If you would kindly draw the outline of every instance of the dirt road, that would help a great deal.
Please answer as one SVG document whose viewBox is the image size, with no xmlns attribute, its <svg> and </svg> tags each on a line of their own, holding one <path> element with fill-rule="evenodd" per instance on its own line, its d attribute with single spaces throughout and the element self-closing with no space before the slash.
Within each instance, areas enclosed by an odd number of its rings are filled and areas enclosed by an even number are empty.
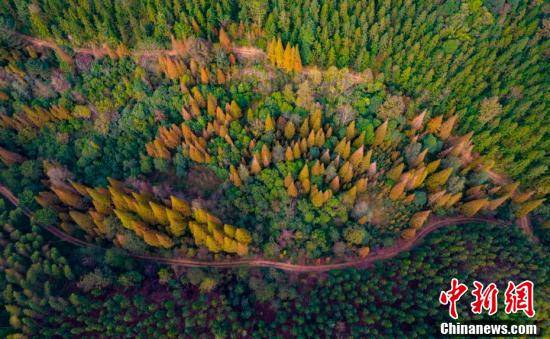
<svg viewBox="0 0 550 339">
<path fill-rule="evenodd" d="M 265 52 L 258 48 L 251 46 L 235 46 L 231 49 L 237 56 L 246 59 L 256 59 L 265 57 Z M 8 31 L 8 33 L 12 34 L 32 45 L 38 47 L 48 48 L 56 50 L 60 46 L 54 42 L 37 38 L 12 31 Z M 165 49 L 143 50 L 139 49 L 130 51 L 131 54 L 136 57 L 146 57 L 155 58 L 162 55 L 167 56 L 173 56 L 178 55 L 179 51 L 172 49 Z M 87 54 L 99 58 L 109 54 L 108 48 L 103 47 L 85 48 L 81 47 L 76 47 L 72 50 L 78 54 Z"/>
<path fill-rule="evenodd" d="M 233 259 L 225 261 L 206 261 L 182 258 L 169 258 L 156 256 L 129 254 L 131 257 L 145 261 L 184 267 L 206 267 L 225 268 L 248 267 L 267 267 L 280 269 L 285 271 L 298 272 L 321 272 L 352 267 L 361 268 L 371 267 L 376 262 L 393 258 L 402 253 L 411 249 L 416 246 L 429 234 L 440 228 L 447 226 L 479 222 L 480 223 L 490 223 L 504 225 L 508 223 L 494 218 L 475 217 L 465 217 L 460 216 L 456 217 L 432 219 L 417 233 L 413 239 L 409 240 L 400 239 L 394 245 L 376 250 L 363 259 L 359 259 L 337 263 L 315 264 L 295 264 L 287 262 L 282 262 L 257 258 Z M 44 229 L 56 237 L 77 246 L 84 247 L 100 247 L 84 241 L 66 233 L 54 226 L 44 226 Z M 0 185 L 0 195 L 3 196 L 15 206 L 19 207 L 19 201 L 7 187 Z M 25 207 L 21 207 L 24 213 L 31 219 L 33 215 L 31 211 Z"/>
</svg>

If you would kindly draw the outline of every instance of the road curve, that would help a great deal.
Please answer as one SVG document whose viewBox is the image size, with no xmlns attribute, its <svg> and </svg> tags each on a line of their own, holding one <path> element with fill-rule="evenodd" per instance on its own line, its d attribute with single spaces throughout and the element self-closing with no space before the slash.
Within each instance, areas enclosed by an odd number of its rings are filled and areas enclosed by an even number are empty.
<svg viewBox="0 0 550 339">
<path fill-rule="evenodd" d="M 416 246 L 429 234 L 441 228 L 446 226 L 478 222 L 505 225 L 510 223 L 493 218 L 481 217 L 470 217 L 456 216 L 458 217 L 438 218 L 433 218 L 420 230 L 416 233 L 415 237 L 409 240 L 401 239 L 391 246 L 378 249 L 369 254 L 366 258 L 353 260 L 337 263 L 313 264 L 296 264 L 285 262 L 275 261 L 258 258 L 233 259 L 225 261 L 207 261 L 182 258 L 169 258 L 149 255 L 127 254 L 136 259 L 144 261 L 183 267 L 204 267 L 221 268 L 254 267 L 277 268 L 285 271 L 296 272 L 323 272 L 331 270 L 354 267 L 359 268 L 363 268 L 372 267 L 375 262 L 390 259 Z M 102 248 L 94 244 L 89 243 L 66 233 L 54 226 L 43 226 L 44 229 L 56 237 L 71 244 L 82 247 Z M 28 208 L 19 206 L 19 201 L 9 189 L 0 184 L 0 195 L 3 196 L 15 206 L 20 207 L 29 218 L 34 215 Z"/>
</svg>

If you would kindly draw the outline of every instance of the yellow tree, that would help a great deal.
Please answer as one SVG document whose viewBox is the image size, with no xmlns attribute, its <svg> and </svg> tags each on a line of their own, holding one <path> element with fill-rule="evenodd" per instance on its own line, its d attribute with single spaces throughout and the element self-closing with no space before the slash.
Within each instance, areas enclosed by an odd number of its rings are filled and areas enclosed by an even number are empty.
<svg viewBox="0 0 550 339">
<path fill-rule="evenodd" d="M 103 214 L 108 214 L 112 211 L 111 202 L 109 191 L 105 192 L 101 192 L 100 190 L 91 188 L 86 188 L 86 191 L 91 198 L 94 206 L 97 211 Z M 73 183 L 74 187 L 76 183 Z"/>
<path fill-rule="evenodd" d="M 97 228 L 101 234 L 106 234 L 107 230 L 106 226 L 104 222 L 105 216 L 100 213 L 91 210 L 88 212 Z"/>
<path fill-rule="evenodd" d="M 254 155 L 250 166 L 250 172 L 253 174 L 258 174 L 261 170 L 261 166 L 258 160 L 256 155 Z"/>
<path fill-rule="evenodd" d="M 290 73 L 293 69 L 294 59 L 293 51 L 289 43 L 287 43 L 287 44 L 284 51 L 282 68 L 286 71 Z"/>
<path fill-rule="evenodd" d="M 471 217 L 478 213 L 483 208 L 488 205 L 488 199 L 484 198 L 483 199 L 479 199 L 464 203 L 461 208 L 462 213 L 466 216 Z"/>
<path fill-rule="evenodd" d="M 286 139 L 290 140 L 294 137 L 296 130 L 294 125 L 292 121 L 288 121 L 285 126 L 284 130 L 284 134 Z"/>
<path fill-rule="evenodd" d="M 223 27 L 222 27 L 219 32 L 219 38 L 220 44 L 224 49 L 227 52 L 231 52 L 232 48 L 232 45 L 230 40 L 229 37 L 225 31 Z"/>
<path fill-rule="evenodd" d="M 322 147 L 324 144 L 326 140 L 324 131 L 321 129 L 319 129 L 315 135 L 314 144 L 314 145 L 318 147 Z"/>
<path fill-rule="evenodd" d="M 287 177 L 286 175 L 284 179 L 283 183 L 284 181 L 284 186 L 288 188 L 289 187 L 292 182 L 293 184 L 293 178 L 291 174 L 287 174 Z"/>
<path fill-rule="evenodd" d="M 165 207 L 159 204 L 152 201 L 150 201 L 149 204 L 150 206 L 157 223 L 163 225 L 167 225 L 169 224 L 169 220 L 168 220 L 166 211 Z"/>
<path fill-rule="evenodd" d="M 121 223 L 124 227 L 128 229 L 133 230 L 135 226 L 134 225 L 134 224 L 139 221 L 130 213 L 115 209 L 114 212 L 117 217 L 121 222 Z"/>
<path fill-rule="evenodd" d="M 426 130 L 429 133 L 434 133 L 438 131 L 441 126 L 443 120 L 443 116 L 441 115 L 438 116 L 433 118 L 428 122 Z"/>
<path fill-rule="evenodd" d="M 320 129 L 321 129 L 322 119 L 322 112 L 320 108 L 316 108 L 311 114 L 309 118 L 310 120 L 310 125 L 312 129 L 316 132 Z"/>
<path fill-rule="evenodd" d="M 238 242 L 237 245 L 237 254 L 240 256 L 244 256 L 248 254 L 248 246 L 245 244 Z"/>
<path fill-rule="evenodd" d="M 422 227 L 429 216 L 431 212 L 430 210 L 424 210 L 426 211 L 421 211 L 416 213 L 411 217 L 410 224 L 411 228 L 416 229 L 418 229 Z"/>
<path fill-rule="evenodd" d="M 232 238 L 236 237 L 235 236 L 236 230 L 235 226 L 228 224 L 224 224 L 223 226 L 223 230 L 225 234 Z"/>
<path fill-rule="evenodd" d="M 241 179 L 239 174 L 235 167 L 232 165 L 230 165 L 230 179 L 235 186 L 238 187 L 242 186 L 242 179 Z"/>
<path fill-rule="evenodd" d="M 273 39 L 268 43 L 267 50 L 267 56 L 269 61 L 274 65 L 276 65 L 277 58 L 276 51 L 277 41 L 274 39 Z"/>
<path fill-rule="evenodd" d="M 315 190 L 313 189 L 312 188 L 311 200 L 313 205 L 318 208 L 322 206 L 325 202 L 324 195 L 319 191 L 318 191 L 315 186 Z"/>
<path fill-rule="evenodd" d="M 431 162 L 427 165 L 426 169 L 428 173 L 432 173 L 436 170 L 437 170 L 440 164 L 441 160 L 442 159 L 438 159 Z"/>
<path fill-rule="evenodd" d="M 225 83 L 226 82 L 226 78 L 222 70 L 221 69 L 217 69 L 216 72 L 216 76 L 217 84 L 221 85 Z"/>
<path fill-rule="evenodd" d="M 174 244 L 170 238 L 164 234 L 158 232 L 154 232 L 155 235 L 157 239 L 157 242 L 161 247 L 166 248 L 171 248 Z"/>
<path fill-rule="evenodd" d="M 207 98 L 207 111 L 208 115 L 213 116 L 217 115 L 216 114 L 217 100 L 215 96 L 210 93 L 208 93 Z"/>
<path fill-rule="evenodd" d="M 510 198 L 510 195 L 508 194 L 505 195 L 499 198 L 489 201 L 489 203 L 487 209 L 491 211 L 494 211 L 502 205 L 506 200 Z"/>
<path fill-rule="evenodd" d="M 378 127 L 375 132 L 375 138 L 374 136 L 373 146 L 378 146 L 382 144 L 386 135 L 388 126 L 388 121 L 387 119 L 384 123 L 379 126 Z"/>
<path fill-rule="evenodd" d="M 266 144 L 263 144 L 261 150 L 261 157 L 262 163 L 264 167 L 268 167 L 270 165 L 271 159 L 271 154 Z"/>
<path fill-rule="evenodd" d="M 340 155 L 343 159 L 347 159 L 351 150 L 351 146 L 350 142 L 345 139 L 347 138 L 342 138 L 339 143 L 335 146 L 334 151 L 335 152 Z"/>
<path fill-rule="evenodd" d="M 83 213 L 76 211 L 70 211 L 69 214 L 74 221 L 79 226 L 87 233 L 93 235 L 95 234 L 94 229 L 94 223 L 90 215 L 85 213 Z"/>
<path fill-rule="evenodd" d="M 403 196 L 406 185 L 406 180 L 403 180 L 393 186 L 391 190 L 389 195 L 390 199 L 394 201 L 402 198 Z"/>
<path fill-rule="evenodd" d="M 273 120 L 269 114 L 266 118 L 265 123 L 265 127 L 264 127 L 266 132 L 270 132 L 275 130 L 275 124 Z"/>
<path fill-rule="evenodd" d="M 331 181 L 329 185 L 330 189 L 334 192 L 338 192 L 340 188 L 340 178 L 337 176 L 335 176 Z"/>
<path fill-rule="evenodd" d="M 453 115 L 443 123 L 441 125 L 438 135 L 442 140 L 446 140 L 451 134 L 455 123 L 457 119 L 457 115 Z"/>
<path fill-rule="evenodd" d="M 293 70 L 298 73 L 302 71 L 302 64 L 300 54 L 297 46 L 295 46 L 294 49 L 293 62 L 294 60 L 293 66 Z"/>
<path fill-rule="evenodd" d="M 462 197 L 462 192 L 458 192 L 458 193 L 453 194 L 448 200 L 446 203 L 445 207 L 448 208 L 452 207 L 453 206 L 458 202 L 459 202 Z"/>
<path fill-rule="evenodd" d="M 353 169 L 350 163 L 346 161 L 340 168 L 338 172 L 338 174 L 340 177 L 343 183 L 346 183 L 351 181 L 353 177 Z"/>
<path fill-rule="evenodd" d="M 293 181 L 291 181 L 287 188 L 287 192 L 290 197 L 295 198 L 298 196 L 298 191 Z"/>
<path fill-rule="evenodd" d="M 391 170 L 387 172 L 386 176 L 391 179 L 395 181 L 399 180 L 400 177 L 403 172 L 404 167 L 404 163 L 401 163 L 396 166 L 394 166 Z"/>
<path fill-rule="evenodd" d="M 228 237 L 224 237 L 223 242 L 222 249 L 224 252 L 231 253 L 236 253 L 237 251 L 237 242 L 234 240 Z"/>
<path fill-rule="evenodd" d="M 178 211 L 167 208 L 166 207 L 165 211 L 169 224 L 169 229 L 172 234 L 176 236 L 181 236 L 183 233 L 185 227 L 185 223 L 184 218 Z"/>
<path fill-rule="evenodd" d="M 513 202 L 517 204 L 520 204 L 526 202 L 534 193 L 534 191 L 529 191 L 522 193 L 516 190 L 513 195 L 512 198 Z"/>
<path fill-rule="evenodd" d="M 307 138 L 310 133 L 309 123 L 309 119 L 304 119 L 304 120 L 300 128 L 300 136 L 303 138 Z"/>
<path fill-rule="evenodd" d="M 216 253 L 220 252 L 222 248 L 222 245 L 215 241 L 214 238 L 209 235 L 207 235 L 205 240 L 205 244 L 209 251 Z"/>
<path fill-rule="evenodd" d="M 341 200 L 344 205 L 350 206 L 350 207 L 354 205 L 357 195 L 357 188 L 354 184 L 349 190 L 342 194 L 342 200 Z"/>
<path fill-rule="evenodd" d="M 155 217 L 151 208 L 148 202 L 145 203 L 141 202 L 136 202 L 135 205 L 137 214 L 139 215 L 142 220 L 149 224 L 156 224 L 157 222 L 156 217 Z"/>
<path fill-rule="evenodd" d="M 368 149 L 370 150 L 365 154 L 361 163 L 360 169 L 360 173 L 363 173 L 370 169 L 371 164 L 371 160 L 373 152 L 372 149 Z"/>
<path fill-rule="evenodd" d="M 354 169 L 359 170 L 361 166 L 361 163 L 363 159 L 364 155 L 364 146 L 361 146 L 351 154 L 349 160 L 352 165 Z"/>
<path fill-rule="evenodd" d="M 542 204 L 545 200 L 546 199 L 539 199 L 535 200 L 532 200 L 527 202 L 520 205 L 516 213 L 517 218 L 518 217 L 522 217 L 526 215 L 535 209 Z"/>
<path fill-rule="evenodd" d="M 173 196 L 170 197 L 171 201 L 171 205 L 173 209 L 179 212 L 183 215 L 186 216 L 190 216 L 192 215 L 192 211 L 191 206 L 184 200 Z"/>
<path fill-rule="evenodd" d="M 520 183 L 518 182 L 512 182 L 512 183 L 504 185 L 502 188 L 502 191 L 510 194 L 513 195 L 519 187 Z"/>
<path fill-rule="evenodd" d="M 417 115 L 416 117 L 411 120 L 410 124 L 413 131 L 417 131 L 421 129 L 422 127 L 424 118 L 427 112 L 425 109 L 421 114 Z"/>
<path fill-rule="evenodd" d="M 231 116 L 235 119 L 240 119 L 242 116 L 242 111 L 240 107 L 238 105 L 235 100 L 232 100 L 230 106 L 230 110 Z"/>
<path fill-rule="evenodd" d="M 307 164 L 307 162 L 300 171 L 298 177 L 300 181 L 303 181 L 309 179 L 309 168 Z"/>
<path fill-rule="evenodd" d="M 356 132 L 355 121 L 350 122 L 346 128 L 346 137 L 348 140 L 352 140 L 355 136 Z"/>
<path fill-rule="evenodd" d="M 275 52 L 276 66 L 280 68 L 283 68 L 284 66 L 284 50 L 282 42 L 280 38 L 278 38 L 275 47 Z"/>
<path fill-rule="evenodd" d="M 324 172 L 324 164 L 323 164 L 317 159 L 314 163 L 311 170 L 311 174 L 314 176 L 318 176 L 323 174 Z"/>
<path fill-rule="evenodd" d="M 357 180 L 355 184 L 357 188 L 358 193 L 362 193 L 366 191 L 367 189 L 368 179 L 366 178 L 362 178 L 358 180 Z"/>
<path fill-rule="evenodd" d="M 202 67 L 200 71 L 200 75 L 201 83 L 207 85 L 209 82 L 209 74 L 208 70 L 204 67 Z"/>
<path fill-rule="evenodd" d="M 73 207 L 81 210 L 84 206 L 81 196 L 69 189 L 59 186 L 52 186 L 51 189 L 57 196 L 61 202 L 68 206 Z"/>
<path fill-rule="evenodd" d="M 291 147 L 289 146 L 288 145 L 285 151 L 285 160 L 288 161 L 293 161 L 294 159 L 294 154 Z"/>
<path fill-rule="evenodd" d="M 437 172 L 430 175 L 426 181 L 426 186 L 427 184 L 428 189 L 432 190 L 432 191 L 445 184 L 452 173 L 453 169 L 450 167 L 443 170 Z"/>
<path fill-rule="evenodd" d="M 200 245 L 204 244 L 205 240 L 206 240 L 207 234 L 203 226 L 199 223 L 193 221 L 189 221 L 189 228 L 194 238 L 195 242 L 195 244 L 199 246 Z"/>
<path fill-rule="evenodd" d="M 355 139 L 352 144 L 355 147 L 359 147 L 363 145 L 364 145 L 364 143 L 366 135 L 365 131 L 362 131 L 360 135 L 356 138 Z"/>
<path fill-rule="evenodd" d="M 235 239 L 240 243 L 248 245 L 252 240 L 252 238 L 249 232 L 246 230 L 242 228 L 237 228 L 235 232 Z"/>
<path fill-rule="evenodd" d="M 292 150 L 294 159 L 299 159 L 301 157 L 301 153 L 300 144 L 294 142 L 293 145 Z"/>
</svg>

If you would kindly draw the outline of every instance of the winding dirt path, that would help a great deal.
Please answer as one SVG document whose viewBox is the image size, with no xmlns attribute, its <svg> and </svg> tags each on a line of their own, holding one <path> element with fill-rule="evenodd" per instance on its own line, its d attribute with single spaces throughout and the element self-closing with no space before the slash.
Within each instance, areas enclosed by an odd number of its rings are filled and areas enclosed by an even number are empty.
<svg viewBox="0 0 550 339">
<path fill-rule="evenodd" d="M 45 40 L 13 31 L 5 31 L 34 46 L 39 47 L 57 50 L 60 46 L 56 43 L 48 40 Z M 131 50 L 130 52 L 133 56 L 138 57 L 155 58 L 159 56 L 175 56 L 181 53 L 174 49 L 155 49 L 151 50 L 145 49 Z M 246 59 L 256 59 L 265 57 L 265 52 L 261 49 L 251 46 L 235 46 L 231 49 L 238 57 Z M 109 53 L 108 49 L 104 47 L 96 47 L 92 48 L 80 47 L 74 47 L 73 51 L 78 54 L 84 54 L 91 55 L 98 58 L 108 55 Z"/>
<path fill-rule="evenodd" d="M 238 58 L 247 60 L 262 59 L 266 58 L 266 54 L 262 49 L 252 46 L 233 46 L 232 51 Z M 138 58 L 157 58 L 160 56 L 176 56 L 181 54 L 180 51 L 173 49 L 159 49 L 149 50 L 139 49 L 130 51 L 131 55 Z M 11 34 L 32 45 L 37 47 L 48 48 L 58 50 L 59 46 L 54 42 L 37 38 L 12 31 L 7 31 Z M 74 47 L 73 50 L 76 54 L 82 54 L 91 55 L 96 58 L 100 58 L 108 55 L 109 51 L 104 47 L 84 48 L 86 47 Z M 364 81 L 364 75 L 348 70 L 347 74 L 350 80 L 354 83 L 360 83 Z M 310 74 L 319 69 L 314 66 L 305 66 L 302 70 L 302 74 Z"/>
<path fill-rule="evenodd" d="M 281 269 L 281 270 L 295 272 L 323 272 L 336 269 L 340 269 L 353 267 L 360 268 L 366 268 L 371 267 L 378 261 L 390 259 L 417 246 L 426 236 L 440 228 L 453 225 L 472 223 L 489 223 L 503 225 L 510 223 L 492 218 L 480 217 L 470 217 L 456 216 L 458 217 L 438 218 L 433 218 L 417 233 L 413 239 L 409 240 L 399 239 L 394 245 L 376 250 L 371 253 L 364 259 L 359 259 L 337 263 L 315 264 L 297 264 L 268 260 L 261 258 L 250 258 L 221 261 L 206 261 L 182 258 L 170 258 L 146 255 L 129 254 L 131 257 L 145 261 L 185 267 L 206 267 L 225 268 L 248 267 L 265 267 Z M 56 237 L 77 246 L 101 248 L 101 247 L 87 242 L 68 234 L 53 226 L 43 226 L 44 229 Z M 0 195 L 3 196 L 15 206 L 20 207 L 23 211 L 30 219 L 34 214 L 28 208 L 19 206 L 19 201 L 9 189 L 0 184 Z"/>
</svg>

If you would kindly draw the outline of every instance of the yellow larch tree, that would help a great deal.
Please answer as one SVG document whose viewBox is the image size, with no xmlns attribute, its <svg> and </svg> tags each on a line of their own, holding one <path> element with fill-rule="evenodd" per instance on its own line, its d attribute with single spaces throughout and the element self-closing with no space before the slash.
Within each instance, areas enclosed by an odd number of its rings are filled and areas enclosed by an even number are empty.
<svg viewBox="0 0 550 339">
<path fill-rule="evenodd" d="M 442 123 L 438 133 L 438 136 L 443 140 L 444 140 L 448 139 L 452 132 L 452 130 L 454 126 L 457 119 L 457 115 L 453 115 L 443 123 Z"/>
<path fill-rule="evenodd" d="M 489 202 L 487 198 L 482 198 L 484 199 L 478 199 L 464 203 L 461 208 L 462 213 L 466 216 L 471 217 L 478 213 L 480 210 L 487 206 Z"/>
<path fill-rule="evenodd" d="M 542 199 L 531 200 L 520 205 L 516 213 L 517 218 L 518 217 L 522 217 L 526 215 L 541 205 L 541 204 L 546 200 L 542 198 Z"/>
<path fill-rule="evenodd" d="M 288 121 L 285 126 L 284 129 L 284 135 L 286 139 L 290 140 L 294 137 L 296 130 L 296 129 L 292 121 Z"/>
<path fill-rule="evenodd" d="M 453 168 L 450 167 L 434 173 L 429 176 L 426 181 L 426 186 L 432 191 L 445 184 L 452 173 L 453 169 Z"/>
<path fill-rule="evenodd" d="M 420 229 L 428 218 L 431 212 L 430 210 L 424 210 L 426 211 L 421 211 L 414 214 L 411 218 L 409 223 L 410 223 L 411 228 L 418 229 Z"/>
<path fill-rule="evenodd" d="M 386 135 L 388 126 L 388 120 L 385 120 L 384 123 L 383 122 L 380 126 L 379 125 L 375 131 L 375 135 L 373 143 L 373 146 L 378 146 L 382 144 Z"/>
</svg>

